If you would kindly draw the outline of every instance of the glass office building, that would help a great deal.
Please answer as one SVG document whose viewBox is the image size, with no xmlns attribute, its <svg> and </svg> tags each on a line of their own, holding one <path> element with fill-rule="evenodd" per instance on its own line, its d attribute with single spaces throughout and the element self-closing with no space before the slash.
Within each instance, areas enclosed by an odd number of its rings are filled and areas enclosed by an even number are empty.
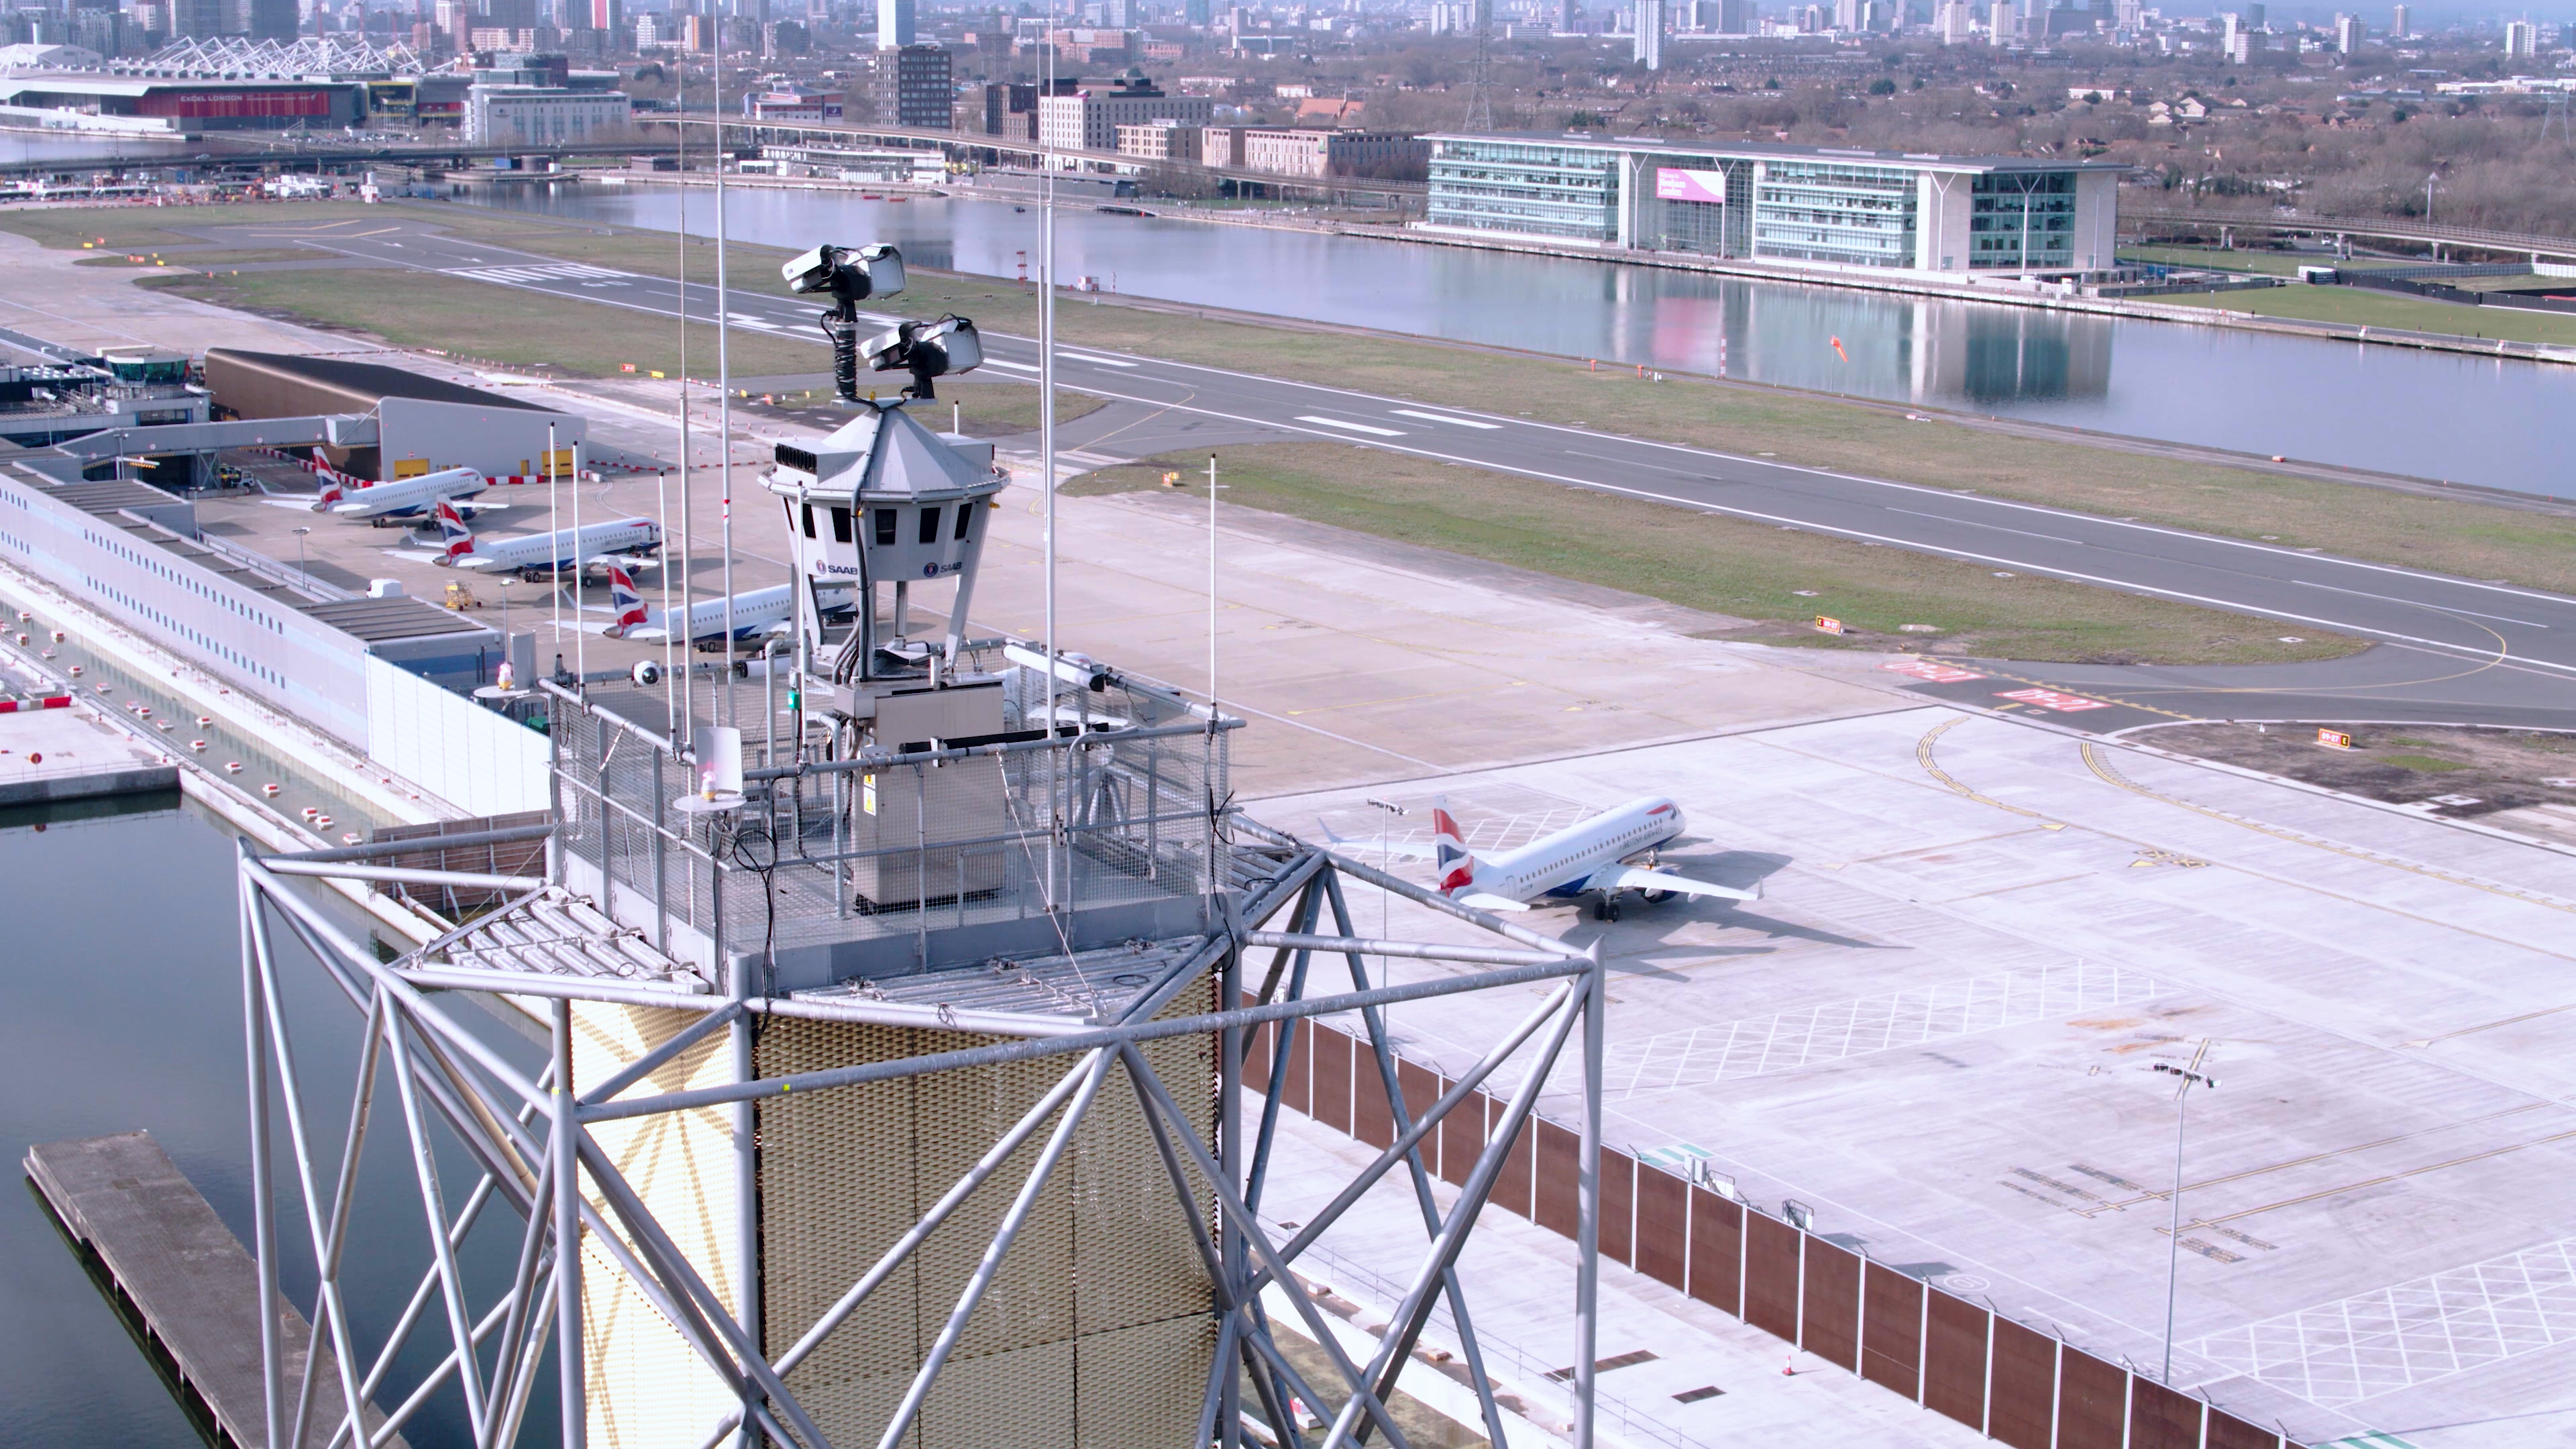
<svg viewBox="0 0 2576 1449">
<path fill-rule="evenodd" d="M 1960 157 L 1776 145 L 1681 147 L 1649 138 L 1433 135 L 1425 228 L 1633 251 L 1669 252 L 1839 270 L 2064 274 L 2111 269 L 2117 165 L 2007 157 Z"/>
<path fill-rule="evenodd" d="M 1442 138 L 1433 147 L 1427 213 L 1428 223 L 1574 241 L 1607 242 L 1615 239 L 1619 169 L 1611 153 L 1559 144 L 1484 137 Z"/>
</svg>

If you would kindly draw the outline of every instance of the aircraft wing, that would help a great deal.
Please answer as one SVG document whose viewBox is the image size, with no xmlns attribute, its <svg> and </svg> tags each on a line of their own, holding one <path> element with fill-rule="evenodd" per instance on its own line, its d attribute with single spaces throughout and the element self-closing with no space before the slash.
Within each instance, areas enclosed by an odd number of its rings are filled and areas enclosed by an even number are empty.
<svg viewBox="0 0 2576 1449">
<path fill-rule="evenodd" d="M 584 560 L 584 566 L 619 566 L 632 571 L 659 566 L 660 561 L 653 558 L 611 553 L 592 555 Z"/>
<path fill-rule="evenodd" d="M 1672 892 L 1740 901 L 1760 900 L 1759 888 L 1750 890 L 1721 886 L 1666 872 L 1631 866 L 1612 865 L 1595 872 L 1586 880 L 1584 888 L 1591 890 L 1628 890 Z"/>
<path fill-rule="evenodd" d="M 1519 912 L 1525 912 L 1531 909 L 1528 904 L 1508 897 L 1485 893 L 1474 893 L 1455 898 L 1459 904 L 1480 909 Z"/>
</svg>

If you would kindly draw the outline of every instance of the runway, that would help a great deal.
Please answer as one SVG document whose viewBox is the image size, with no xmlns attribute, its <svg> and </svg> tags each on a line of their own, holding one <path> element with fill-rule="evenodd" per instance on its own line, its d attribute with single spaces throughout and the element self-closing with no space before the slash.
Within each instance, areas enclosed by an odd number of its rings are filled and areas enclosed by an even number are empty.
<svg viewBox="0 0 2576 1449">
<path fill-rule="evenodd" d="M 2095 665 L 1997 665 L 2000 677 L 2085 694 L 2116 708 L 2064 711 L 2064 723 L 2098 731 L 2185 717 L 2489 723 L 2576 728 L 2576 598 L 2181 529 L 1538 422 L 1131 354 L 1058 347 L 1057 383 L 1094 395 L 1297 439 L 1329 439 L 1977 563 L 2266 618 L 2290 633 L 2335 631 L 2380 645 L 2352 658 L 2310 664 L 2189 668 Z M 678 283 L 440 234 L 428 223 L 397 215 L 362 226 L 204 228 L 206 235 L 293 241 L 338 255 L 673 317 L 685 301 Z M 731 326 L 820 343 L 815 303 L 779 293 L 733 292 L 726 301 Z M 1034 380 L 1038 353 L 1033 340 L 986 332 L 987 368 Z M 687 316 L 713 323 L 715 294 L 703 284 L 686 290 Z M 1151 455 L 1151 429 L 1130 429 L 1117 440 L 1120 455 Z M 1959 698 L 1963 681 L 1923 681 L 1924 692 Z"/>
</svg>

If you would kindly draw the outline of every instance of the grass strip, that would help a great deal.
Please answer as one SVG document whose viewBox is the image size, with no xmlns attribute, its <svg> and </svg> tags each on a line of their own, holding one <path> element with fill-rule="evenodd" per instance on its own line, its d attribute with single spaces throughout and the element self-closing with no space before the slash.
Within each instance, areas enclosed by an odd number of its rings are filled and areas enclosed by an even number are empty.
<svg viewBox="0 0 2576 1449">
<path fill-rule="evenodd" d="M 2498 307 L 2472 307 L 2395 293 L 2341 286 L 2296 286 L 2213 294 L 2175 294 L 2154 298 L 2159 303 L 2207 308 L 2241 314 L 2333 322 L 2481 339 L 2497 339 L 2576 347 L 2576 315 Z"/>
<path fill-rule="evenodd" d="M 1634 593 L 1754 622 L 1722 636 L 1823 648 L 1890 649 L 2044 662 L 2207 664 L 2320 659 L 2356 652 L 2361 641 L 2317 634 L 2284 644 L 2276 623 L 2169 601 L 1991 569 L 1987 566 L 1790 530 L 1340 443 L 1257 444 L 1216 450 L 1226 506 L 1244 506 Z M 1067 484 L 1067 495 L 1092 496 L 1144 491 L 1204 495 L 1204 453 L 1105 470 Z M 1814 630 L 1816 615 L 1838 618 L 1854 632 L 1838 637 Z M 1162 483 L 1167 470 L 1181 474 L 1178 487 Z M 1906 632 L 1908 623 L 1938 632 Z"/>
<path fill-rule="evenodd" d="M 1058 306 L 1060 333 L 1067 342 L 1940 487 L 2458 575 L 2576 593 L 2576 518 L 2090 446 L 2065 439 L 2012 437 L 1901 409 L 1748 385 L 1588 371 L 1582 362 L 1409 341 L 1296 324 L 1261 324 L 1070 296 Z M 510 320 L 536 316 L 532 292 L 506 310 L 494 307 L 491 287 L 461 279 L 420 277 L 422 289 L 441 288 L 436 331 L 471 329 L 481 340 L 432 337 L 429 320 L 347 281 L 363 272 L 267 273 L 220 279 L 250 303 L 411 344 L 527 363 L 573 364 L 577 355 L 610 374 L 615 361 L 676 365 L 673 325 L 666 318 L 562 302 L 578 312 L 546 313 L 543 329 Z M 691 281 L 712 280 L 712 245 L 647 231 L 612 234 L 528 224 L 510 232 L 511 245 L 669 278 L 687 261 Z M 884 301 L 888 309 L 928 317 L 955 309 L 991 330 L 1032 335 L 1037 328 L 1034 290 L 1005 280 L 912 270 L 908 292 Z M 737 336 L 736 373 L 811 372 L 822 365 L 788 340 Z M 52 217 L 46 224 L 62 236 L 167 214 L 136 209 L 0 214 L 0 228 Z M 777 291 L 780 249 L 738 244 L 729 250 L 733 285 Z M 509 226 L 505 215 L 460 208 L 410 208 L 458 228 Z M 2277 288 L 2267 294 L 2355 295 L 2348 288 Z M 713 358 L 708 329 L 694 329 L 690 355 Z M 210 209 L 186 213 L 197 225 L 217 220 Z"/>
</svg>

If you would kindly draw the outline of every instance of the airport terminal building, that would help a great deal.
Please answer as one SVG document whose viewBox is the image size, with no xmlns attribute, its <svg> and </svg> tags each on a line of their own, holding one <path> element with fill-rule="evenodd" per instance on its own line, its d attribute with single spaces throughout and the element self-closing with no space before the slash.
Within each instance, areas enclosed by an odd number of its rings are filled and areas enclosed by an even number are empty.
<svg viewBox="0 0 2576 1449">
<path fill-rule="evenodd" d="M 1648 138 L 1443 134 L 1433 135 L 1425 229 L 1642 251 L 1684 253 L 1845 271 L 2061 276 L 2114 267 L 2115 191 L 2124 164 L 2013 157 L 1964 157 L 1748 143 L 1701 147 Z"/>
</svg>

